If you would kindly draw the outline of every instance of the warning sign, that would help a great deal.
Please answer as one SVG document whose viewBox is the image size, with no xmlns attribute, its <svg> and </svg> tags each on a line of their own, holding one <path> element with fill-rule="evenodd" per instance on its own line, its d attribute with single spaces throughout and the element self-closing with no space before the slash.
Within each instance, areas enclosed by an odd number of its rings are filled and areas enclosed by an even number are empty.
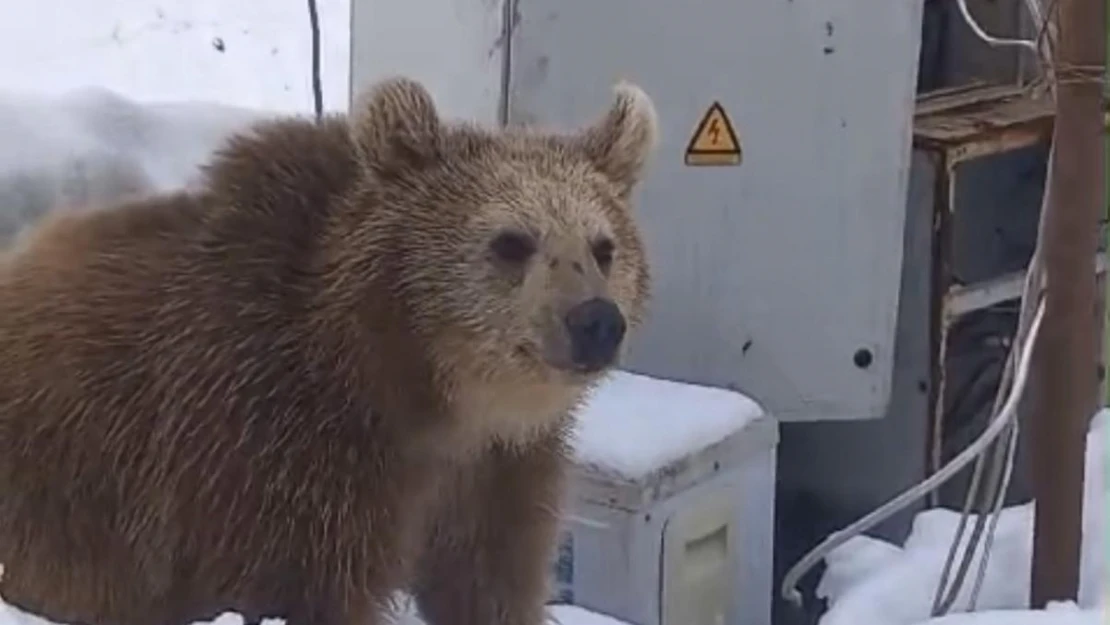
<svg viewBox="0 0 1110 625">
<path fill-rule="evenodd" d="M 731 121 L 721 104 L 715 101 L 708 109 L 697 126 L 687 147 L 685 155 L 685 164 L 689 166 L 733 166 L 741 164 L 742 154 L 740 144 Z"/>
</svg>

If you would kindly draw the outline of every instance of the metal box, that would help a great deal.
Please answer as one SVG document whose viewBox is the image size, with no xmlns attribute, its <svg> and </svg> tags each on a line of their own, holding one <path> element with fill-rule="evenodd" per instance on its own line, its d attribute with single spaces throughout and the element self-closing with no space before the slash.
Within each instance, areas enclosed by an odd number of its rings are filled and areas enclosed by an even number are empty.
<svg viewBox="0 0 1110 625">
<path fill-rule="evenodd" d="M 360 87 L 394 75 L 407 75 L 423 82 L 445 114 L 489 124 L 499 123 L 504 91 L 504 0 L 484 0 L 480 2 L 460 0 L 350 0 L 351 10 L 350 69 L 350 99 L 356 98 Z"/>
<path fill-rule="evenodd" d="M 554 601 L 574 604 L 639 625 L 769 625 L 771 609 L 776 423 L 746 396 L 721 389 L 677 383 L 621 372 L 599 389 L 581 414 L 575 449 L 577 458 L 555 569 Z"/>
<path fill-rule="evenodd" d="M 601 2 L 550 0 L 427 0 L 352 0 L 352 88 L 389 74 L 405 73 L 425 82 L 448 114 L 485 121 L 576 125 L 603 112 L 613 82 L 624 77 L 641 85 L 655 101 L 662 123 L 660 149 L 638 200 L 657 285 L 650 318 L 630 349 L 629 369 L 667 378 L 736 389 L 754 397 L 780 420 L 856 419 L 882 416 L 890 395 L 922 1 L 786 0 L 767 2 L 605 0 Z"/>
</svg>

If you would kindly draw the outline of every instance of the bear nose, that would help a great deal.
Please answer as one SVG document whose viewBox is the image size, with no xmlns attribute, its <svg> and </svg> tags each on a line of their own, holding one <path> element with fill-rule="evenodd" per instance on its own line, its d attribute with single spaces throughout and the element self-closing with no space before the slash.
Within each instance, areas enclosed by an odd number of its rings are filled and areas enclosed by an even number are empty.
<svg viewBox="0 0 1110 625">
<path fill-rule="evenodd" d="M 576 366 L 584 370 L 591 371 L 599 370 L 613 363 L 626 330 L 626 321 L 619 309 L 611 300 L 600 298 L 593 298 L 571 308 L 565 316 L 565 322 L 569 335 L 571 347 L 571 359 Z"/>
</svg>

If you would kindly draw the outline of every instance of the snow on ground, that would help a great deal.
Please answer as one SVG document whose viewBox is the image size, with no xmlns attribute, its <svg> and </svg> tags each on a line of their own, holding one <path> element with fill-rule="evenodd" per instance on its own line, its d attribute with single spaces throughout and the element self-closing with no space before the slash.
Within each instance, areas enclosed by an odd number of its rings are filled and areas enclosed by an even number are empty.
<svg viewBox="0 0 1110 625">
<path fill-rule="evenodd" d="M 956 614 L 940 619 L 928 620 L 933 597 L 960 516 L 955 511 L 931 510 L 918 514 L 906 543 L 900 547 L 867 537 L 854 538 L 830 554 L 826 560 L 828 567 L 817 593 L 829 599 L 830 608 L 819 625 L 911 625 L 928 622 L 932 625 L 1099 625 L 1108 622 L 1109 595 L 1105 514 L 1109 500 L 1107 476 L 1110 471 L 1110 460 L 1107 456 L 1107 438 L 1110 434 L 1110 411 L 1104 409 L 1093 419 L 1088 438 L 1084 524 L 1084 539 L 1079 606 L 1065 604 L 1043 612 L 1018 611 L 1028 604 L 1032 543 L 1033 509 L 1031 504 L 1006 509 L 1000 521 L 976 614 Z M 968 606 L 969 584 L 959 597 L 954 611 L 965 612 Z M 977 568 L 972 568 L 972 581 Z"/>
<path fill-rule="evenodd" d="M 627 623 L 571 605 L 553 605 L 548 607 L 548 622 L 552 625 L 628 625 Z M 60 625 L 53 622 L 23 611 L 0 601 L 0 625 Z M 401 612 L 390 621 L 391 625 L 425 625 L 416 613 L 410 600 L 402 604 Z M 194 625 L 243 625 L 243 618 L 235 613 L 228 612 L 210 621 L 199 622 Z M 265 619 L 261 622 L 265 625 L 283 625 L 284 621 L 280 619 Z"/>
<path fill-rule="evenodd" d="M 1043 611 L 1031 611 L 999 610 L 969 614 L 956 614 L 928 621 L 929 625 L 1106 625 L 1108 616 L 1106 610 L 1080 610 L 1075 605 L 1061 604 L 1053 604 Z"/>
</svg>

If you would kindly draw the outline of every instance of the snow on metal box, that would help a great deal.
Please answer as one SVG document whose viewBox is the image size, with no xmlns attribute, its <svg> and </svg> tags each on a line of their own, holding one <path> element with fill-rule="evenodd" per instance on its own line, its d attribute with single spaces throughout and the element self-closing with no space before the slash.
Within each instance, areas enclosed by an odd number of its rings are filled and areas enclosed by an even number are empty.
<svg viewBox="0 0 1110 625">
<path fill-rule="evenodd" d="M 890 394 L 922 1 L 828 0 L 711 1 L 619 0 L 568 3 L 562 0 L 508 0 L 515 2 L 508 72 L 509 123 L 578 124 L 605 109 L 613 82 L 625 78 L 640 85 L 654 100 L 661 120 L 661 141 L 638 200 L 656 283 L 647 325 L 635 335 L 628 363 L 633 370 L 673 379 L 738 389 L 754 397 L 780 420 L 857 419 L 881 416 Z"/>
<path fill-rule="evenodd" d="M 777 427 L 759 404 L 741 393 L 713 387 L 683 383 L 617 370 L 592 392 L 578 414 L 573 441 L 578 482 L 594 484 L 614 506 L 633 510 L 670 495 L 702 479 L 709 473 L 737 466 L 756 453 L 775 446 L 777 442 Z"/>
</svg>

